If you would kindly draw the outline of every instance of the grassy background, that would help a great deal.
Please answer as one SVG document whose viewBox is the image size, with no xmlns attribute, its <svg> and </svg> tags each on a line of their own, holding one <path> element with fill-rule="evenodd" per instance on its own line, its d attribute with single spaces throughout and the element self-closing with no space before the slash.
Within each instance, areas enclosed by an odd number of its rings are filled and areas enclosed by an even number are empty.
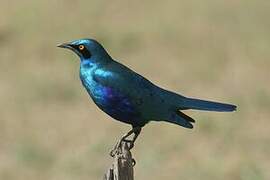
<svg viewBox="0 0 270 180">
<path fill-rule="evenodd" d="M 162 87 L 190 96 L 236 103 L 239 107 L 236 113 L 187 112 L 198 121 L 194 130 L 187 130 L 177 126 L 164 123 L 151 123 L 145 127 L 133 151 L 138 163 L 135 169 L 137 179 L 157 180 L 164 179 L 207 180 L 211 179 L 228 180 L 257 180 L 270 179 L 270 135 L 269 131 L 270 121 L 270 88 L 269 81 L 270 59 L 270 3 L 266 0 L 210 0 L 128 1 L 82 0 L 36 1 L 32 0 L 12 1 L 2 0 L 0 8 L 0 157 L 0 179 L 9 180 L 21 179 L 42 180 L 100 179 L 112 160 L 107 155 L 117 138 L 129 130 L 129 126 L 116 122 L 96 108 L 81 85 L 78 74 L 79 60 L 74 54 L 55 48 L 58 43 L 84 37 L 91 37 L 100 40 L 112 56 Z"/>
</svg>

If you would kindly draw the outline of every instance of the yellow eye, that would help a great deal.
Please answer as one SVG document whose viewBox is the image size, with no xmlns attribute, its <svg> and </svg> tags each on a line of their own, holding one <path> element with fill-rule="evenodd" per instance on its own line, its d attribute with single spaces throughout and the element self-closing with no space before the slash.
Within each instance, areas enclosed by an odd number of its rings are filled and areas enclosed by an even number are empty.
<svg viewBox="0 0 270 180">
<path fill-rule="evenodd" d="M 79 50 L 82 50 L 80 51 L 84 50 L 85 46 L 83 45 L 79 45 Z"/>
</svg>

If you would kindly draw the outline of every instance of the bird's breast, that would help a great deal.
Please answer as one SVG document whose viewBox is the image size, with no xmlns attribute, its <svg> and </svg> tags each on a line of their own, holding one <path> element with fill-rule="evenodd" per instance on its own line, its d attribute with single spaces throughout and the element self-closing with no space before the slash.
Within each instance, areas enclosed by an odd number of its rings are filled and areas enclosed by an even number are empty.
<svg viewBox="0 0 270 180">
<path fill-rule="evenodd" d="M 80 75 L 81 80 L 83 85 L 86 89 L 88 93 L 99 108 L 114 118 L 121 121 L 130 121 L 126 123 L 131 123 L 131 121 L 136 119 L 139 117 L 139 113 L 134 105 L 134 104 L 130 98 L 125 94 L 124 94 L 120 91 L 119 90 L 109 86 L 105 86 L 101 84 L 96 81 L 95 80 L 90 72 L 81 72 Z"/>
</svg>

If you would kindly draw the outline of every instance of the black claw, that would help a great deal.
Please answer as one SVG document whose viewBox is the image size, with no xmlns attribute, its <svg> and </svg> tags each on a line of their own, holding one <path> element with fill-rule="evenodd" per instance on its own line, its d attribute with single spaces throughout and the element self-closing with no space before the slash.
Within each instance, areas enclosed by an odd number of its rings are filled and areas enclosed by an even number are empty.
<svg viewBox="0 0 270 180">
<path fill-rule="evenodd" d="M 110 156 L 113 157 L 115 156 L 116 153 L 117 155 L 118 151 L 118 150 L 121 144 L 122 139 L 119 141 L 118 141 L 114 147 L 110 152 Z"/>
<path fill-rule="evenodd" d="M 132 166 L 134 167 L 136 164 L 135 158 L 134 160 L 132 157 Z"/>
<path fill-rule="evenodd" d="M 114 150 L 111 150 L 109 154 L 111 157 L 114 157 L 115 153 L 114 154 Z"/>
</svg>

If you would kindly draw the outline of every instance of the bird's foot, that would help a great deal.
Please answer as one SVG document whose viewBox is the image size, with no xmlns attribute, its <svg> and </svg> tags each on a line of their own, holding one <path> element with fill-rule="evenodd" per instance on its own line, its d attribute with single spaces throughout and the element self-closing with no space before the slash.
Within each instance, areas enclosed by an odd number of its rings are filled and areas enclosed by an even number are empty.
<svg viewBox="0 0 270 180">
<path fill-rule="evenodd" d="M 122 143 L 126 143 L 128 147 L 129 151 L 130 150 L 134 147 L 134 143 L 136 140 L 141 131 L 141 127 L 136 127 L 134 128 L 122 137 L 116 144 L 113 149 L 114 150 L 111 150 L 110 154 L 113 158 L 116 154 L 120 154 L 121 153 L 121 149 Z M 134 137 L 130 140 L 131 139 L 127 139 L 130 135 L 134 134 Z"/>
<path fill-rule="evenodd" d="M 121 144 L 121 140 L 117 141 L 117 142 L 114 147 L 110 152 L 110 156 L 113 157 L 117 154 L 119 154 L 119 149 Z"/>
<path fill-rule="evenodd" d="M 110 156 L 113 157 L 117 154 L 119 154 L 121 150 L 122 143 L 127 143 L 128 145 L 128 149 L 131 150 L 134 146 L 134 141 L 127 139 L 125 138 L 127 137 L 124 137 L 122 138 L 118 141 L 117 142 L 113 149 L 110 151 Z"/>
</svg>

